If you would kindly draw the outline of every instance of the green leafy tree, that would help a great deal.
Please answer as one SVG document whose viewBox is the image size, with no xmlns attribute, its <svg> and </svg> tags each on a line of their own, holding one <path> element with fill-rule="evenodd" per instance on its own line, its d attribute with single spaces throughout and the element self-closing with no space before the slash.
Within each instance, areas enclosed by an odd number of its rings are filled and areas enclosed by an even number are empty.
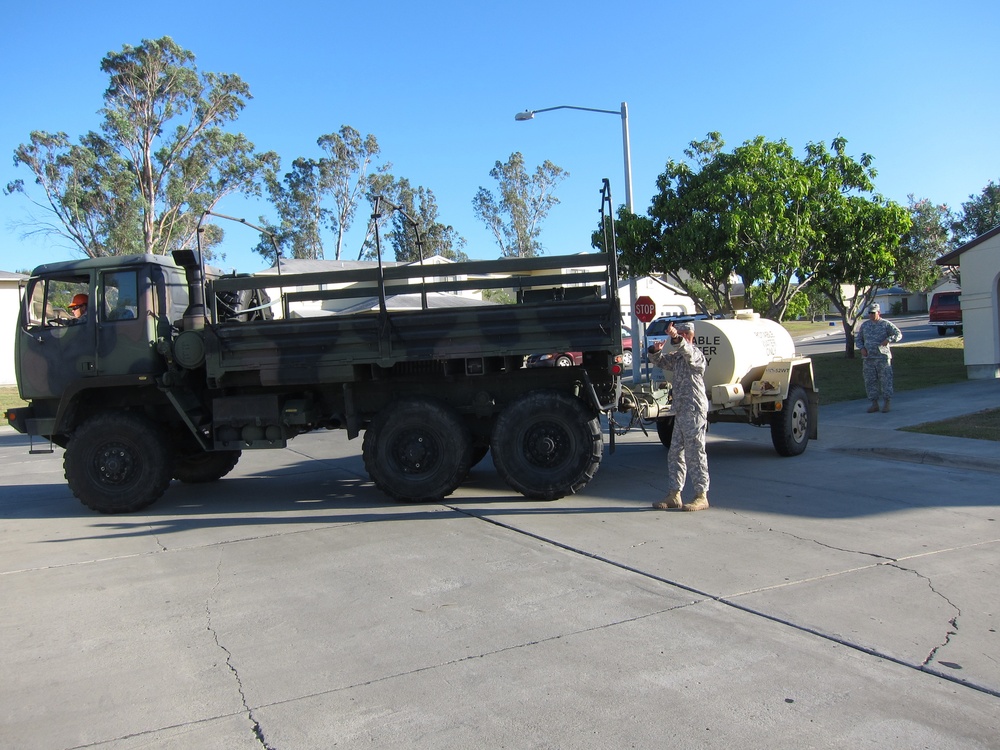
<svg viewBox="0 0 1000 750">
<path fill-rule="evenodd" d="M 506 163 L 497 161 L 489 175 L 497 182 L 498 194 L 481 186 L 473 200 L 474 212 L 491 230 L 504 257 L 533 257 L 541 254 L 544 250 L 539 240 L 541 224 L 553 206 L 560 202 L 554 195 L 554 189 L 559 182 L 570 174 L 547 159 L 530 177 L 525 168 L 523 155 L 519 152 L 513 152 Z"/>
<path fill-rule="evenodd" d="M 813 228 L 809 222 L 812 174 L 784 141 L 770 142 L 759 136 L 726 154 L 721 136 L 714 132 L 685 150 L 686 162 L 670 160 L 657 180 L 658 191 L 649 210 L 650 221 L 618 212 L 626 237 L 619 241 L 623 266 L 640 271 L 664 273 L 691 295 L 693 279 L 707 291 L 716 310 L 733 310 L 737 283 L 741 278 L 746 288 L 755 287 L 768 316 L 779 320 L 797 287 L 794 281 L 804 282 L 813 272 L 802 263 L 810 246 Z"/>
<path fill-rule="evenodd" d="M 819 285 L 814 284 L 807 287 L 793 298 L 793 302 L 801 298 L 805 307 L 804 311 L 800 314 L 809 316 L 811 322 L 816 322 L 817 316 L 822 316 L 825 318 L 830 306 L 830 301 Z"/>
<path fill-rule="evenodd" d="M 896 284 L 913 291 L 928 291 L 941 276 L 941 268 L 935 264 L 936 259 L 950 250 L 949 229 L 953 217 L 947 206 L 935 204 L 926 199 L 917 200 L 911 193 L 908 197 L 908 210 L 911 223 L 910 229 L 902 240 L 899 257 L 894 274 Z"/>
<path fill-rule="evenodd" d="M 842 317 L 846 338 L 846 355 L 851 359 L 854 355 L 853 332 L 865 309 L 873 300 L 878 289 L 889 285 L 898 260 L 898 253 L 901 237 L 908 230 L 909 218 L 904 208 L 889 201 L 873 200 L 859 196 L 848 196 L 832 215 L 826 218 L 827 230 L 823 243 L 823 249 L 826 259 L 821 268 L 821 278 L 818 282 Z"/>
<path fill-rule="evenodd" d="M 21 179 L 7 184 L 6 193 L 24 193 L 38 206 L 51 212 L 51 220 L 36 222 L 36 230 L 63 236 L 90 257 L 141 252 L 162 253 L 194 244 L 199 218 L 229 193 L 259 194 L 258 175 L 278 159 L 273 153 L 257 154 L 245 135 L 226 132 L 222 127 L 236 119 L 250 97 L 249 87 L 236 75 L 197 72 L 194 55 L 175 44 L 168 36 L 106 55 L 100 67 L 111 79 L 105 92 L 100 133 L 88 132 L 74 145 L 64 133 L 31 132 L 30 141 L 15 149 L 14 164 L 30 169 L 45 199 L 33 197 Z M 210 226 L 201 240 L 206 251 L 222 240 L 221 228 Z"/>
<path fill-rule="evenodd" d="M 854 357 L 853 329 L 879 288 L 888 285 L 899 262 L 901 240 L 911 227 L 907 209 L 876 194 L 873 181 L 877 174 L 872 156 L 864 153 L 857 160 L 846 153 L 847 140 L 837 136 L 828 148 L 822 143 L 808 143 L 805 163 L 819 174 L 814 213 L 811 217 L 815 231 L 808 262 L 817 270 L 813 280 L 824 292 L 842 317 L 846 342 L 846 357 Z"/>
<path fill-rule="evenodd" d="M 978 196 L 970 195 L 968 201 L 962 204 L 962 212 L 954 221 L 951 226 L 954 237 L 954 246 L 959 246 L 983 234 L 1000 225 L 1000 187 L 991 180 Z"/>
</svg>

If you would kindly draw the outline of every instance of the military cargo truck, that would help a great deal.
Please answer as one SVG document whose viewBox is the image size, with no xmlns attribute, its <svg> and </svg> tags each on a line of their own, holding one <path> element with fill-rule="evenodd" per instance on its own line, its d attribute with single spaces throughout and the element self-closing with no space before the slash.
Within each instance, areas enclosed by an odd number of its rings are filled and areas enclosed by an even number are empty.
<svg viewBox="0 0 1000 750">
<path fill-rule="evenodd" d="M 232 470 L 245 451 L 282 448 L 296 435 L 317 430 L 343 430 L 352 439 L 364 434 L 361 450 L 368 475 L 383 492 L 402 502 L 449 496 L 488 450 L 500 475 L 515 491 L 534 499 L 554 499 L 583 489 L 598 469 L 604 446 L 599 415 L 615 406 L 620 394 L 622 341 L 613 235 L 607 253 L 430 265 L 420 263 L 298 274 L 223 275 L 205 267 L 200 250 L 181 250 L 172 256 L 117 256 L 41 265 L 30 275 L 20 315 L 15 351 L 19 395 L 30 404 L 6 414 L 11 425 L 32 437 L 32 451 L 64 447 L 64 474 L 71 490 L 86 506 L 104 513 L 132 512 L 156 501 L 174 478 L 184 482 L 213 482 Z M 435 307 L 431 301 L 445 293 L 510 289 L 517 303 Z M 525 356 L 544 351 L 581 351 L 581 365 L 561 368 L 524 369 Z M 324 315 L 323 306 L 346 300 L 371 300 L 370 310 Z M 79 294 L 89 295 L 87 315 L 73 319 L 65 308 Z M 601 211 L 610 217 L 610 193 L 605 183 Z"/>
</svg>

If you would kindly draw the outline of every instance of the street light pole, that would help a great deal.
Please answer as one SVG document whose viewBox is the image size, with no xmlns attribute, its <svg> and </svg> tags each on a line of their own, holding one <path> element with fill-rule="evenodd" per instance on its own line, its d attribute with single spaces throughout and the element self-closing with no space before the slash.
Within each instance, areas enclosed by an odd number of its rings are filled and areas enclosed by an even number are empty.
<svg viewBox="0 0 1000 750">
<path fill-rule="evenodd" d="M 630 213 L 634 213 L 632 190 L 630 142 L 629 136 L 627 103 L 622 101 L 620 111 L 564 105 L 533 110 L 526 110 L 515 114 L 515 121 L 525 121 L 533 119 L 535 114 L 562 109 L 566 109 L 609 114 L 621 116 L 622 122 L 625 187 L 625 204 Z M 637 295 L 637 286 L 635 276 L 629 276 L 629 289 L 632 308 L 630 312 L 633 347 L 632 368 L 634 385 L 639 383 L 641 369 L 640 365 L 641 353 L 641 343 L 639 321 L 635 315 L 634 306 Z"/>
</svg>

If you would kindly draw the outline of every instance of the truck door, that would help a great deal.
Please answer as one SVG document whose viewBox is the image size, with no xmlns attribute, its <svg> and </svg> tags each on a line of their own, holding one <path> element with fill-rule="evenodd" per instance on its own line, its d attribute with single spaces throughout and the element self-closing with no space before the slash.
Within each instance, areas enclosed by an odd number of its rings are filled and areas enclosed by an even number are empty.
<svg viewBox="0 0 1000 750">
<path fill-rule="evenodd" d="M 92 299 L 90 273 L 69 274 L 32 279 L 26 292 L 16 340 L 16 365 L 21 394 L 26 399 L 59 398 L 70 385 L 80 379 L 96 375 L 96 329 L 92 307 L 88 301 L 87 312 L 76 318 L 70 309 L 73 299 L 82 294 Z"/>
<path fill-rule="evenodd" d="M 132 374 L 148 374 L 158 372 L 157 362 L 162 361 L 155 351 L 156 332 L 153 312 L 151 306 L 149 276 L 147 270 L 134 269 L 101 271 L 98 278 L 99 302 L 97 320 L 97 370 L 100 375 L 105 376 Z"/>
</svg>

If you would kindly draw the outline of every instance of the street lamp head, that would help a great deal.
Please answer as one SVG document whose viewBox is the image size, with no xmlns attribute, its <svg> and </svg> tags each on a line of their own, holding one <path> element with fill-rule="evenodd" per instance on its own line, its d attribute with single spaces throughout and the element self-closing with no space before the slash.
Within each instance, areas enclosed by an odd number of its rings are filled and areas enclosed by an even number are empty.
<svg viewBox="0 0 1000 750">
<path fill-rule="evenodd" d="M 515 114 L 515 121 L 525 121 L 533 119 L 534 115 L 534 111 L 526 110 Z"/>
</svg>

